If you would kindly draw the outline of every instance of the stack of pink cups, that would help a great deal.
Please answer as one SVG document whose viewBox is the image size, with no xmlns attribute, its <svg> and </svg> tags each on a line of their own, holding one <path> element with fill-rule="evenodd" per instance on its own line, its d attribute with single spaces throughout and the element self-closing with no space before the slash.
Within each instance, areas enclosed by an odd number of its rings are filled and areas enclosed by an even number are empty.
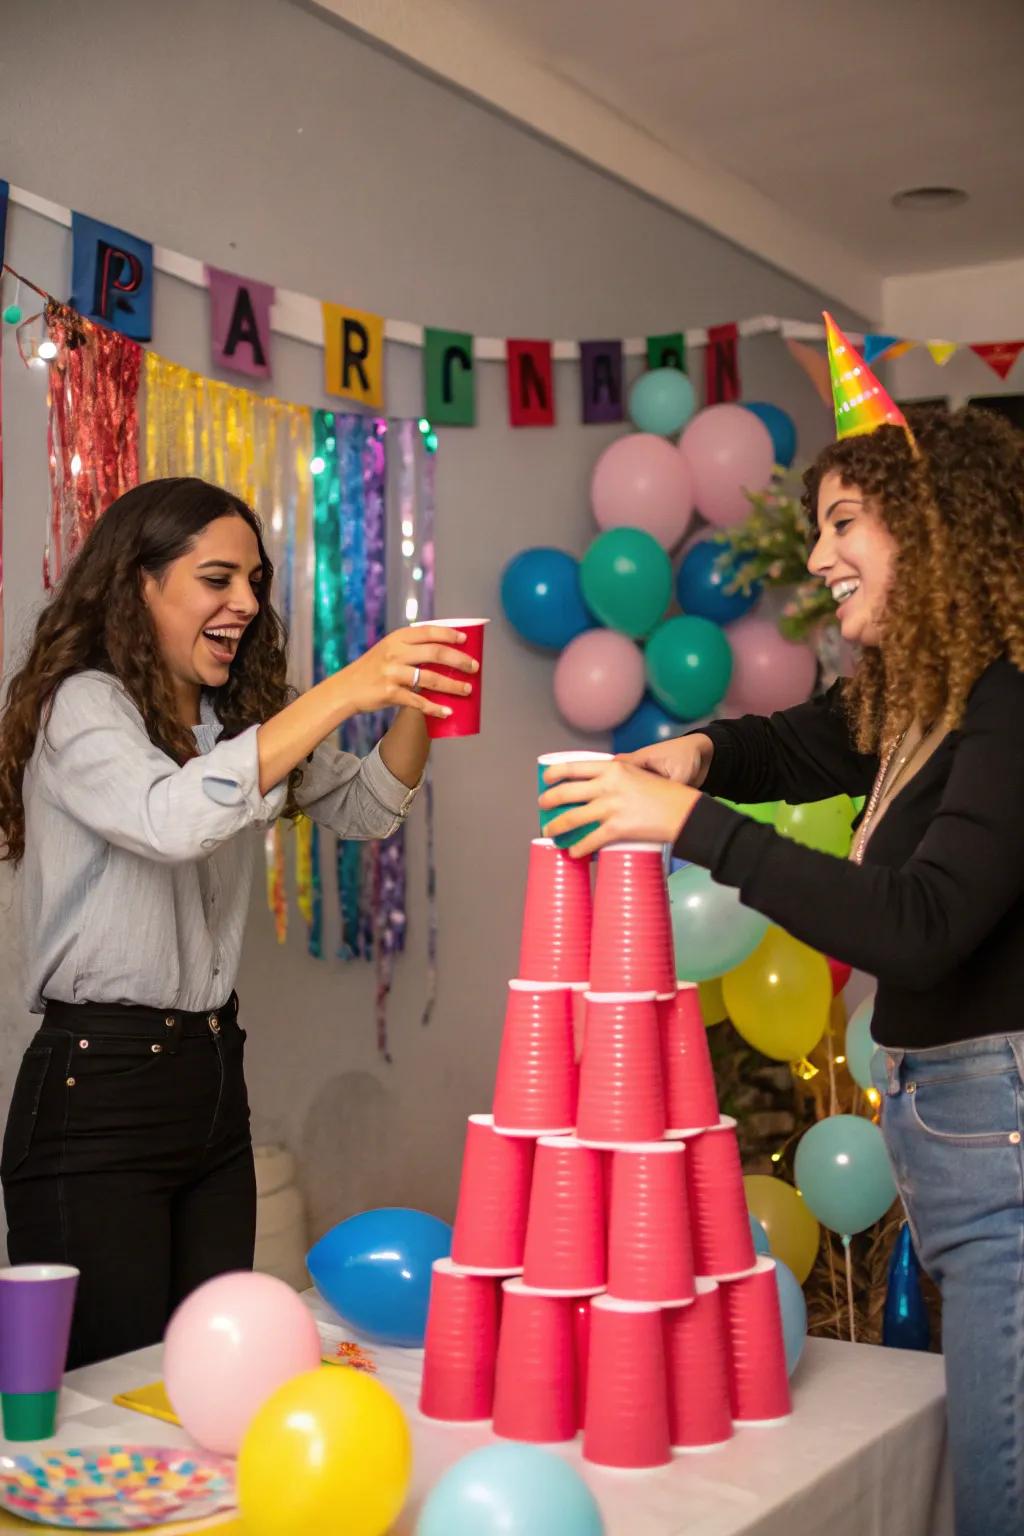
<svg viewBox="0 0 1024 1536">
<path fill-rule="evenodd" d="M 530 847 L 518 977 L 509 982 L 492 1112 L 469 1117 L 451 1256 L 435 1265 L 427 1331 L 421 1410 L 430 1418 L 462 1423 L 491 1418 L 496 1436 L 537 1443 L 566 1442 L 582 1432 L 584 1459 L 611 1468 L 640 1469 L 665 1465 L 674 1453 L 712 1450 L 741 1427 L 779 1423 L 791 1412 L 774 1262 L 754 1255 L 734 1121 L 721 1115 L 696 985 L 677 980 L 662 847 L 652 844 L 612 844 L 589 862 L 540 837 Z"/>
</svg>

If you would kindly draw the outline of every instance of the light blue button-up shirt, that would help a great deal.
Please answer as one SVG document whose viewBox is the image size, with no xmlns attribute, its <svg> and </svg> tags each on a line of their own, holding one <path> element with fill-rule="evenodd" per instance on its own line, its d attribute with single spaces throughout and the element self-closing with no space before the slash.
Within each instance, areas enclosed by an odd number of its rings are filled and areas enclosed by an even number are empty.
<svg viewBox="0 0 1024 1536">
<path fill-rule="evenodd" d="M 235 986 L 259 837 L 255 834 L 280 815 L 286 796 L 285 784 L 260 795 L 256 726 L 224 742 L 212 699 L 204 696 L 196 740 L 201 755 L 180 766 L 149 740 L 141 714 L 115 678 L 95 670 L 75 675 L 60 685 L 25 776 L 26 849 L 21 879 L 29 1008 L 41 1013 L 47 1001 L 128 1003 L 203 1012 L 223 1005 Z M 305 765 L 297 799 L 311 818 L 346 839 L 386 838 L 403 822 L 415 794 L 386 768 L 377 748 L 363 761 L 324 743 Z"/>
</svg>

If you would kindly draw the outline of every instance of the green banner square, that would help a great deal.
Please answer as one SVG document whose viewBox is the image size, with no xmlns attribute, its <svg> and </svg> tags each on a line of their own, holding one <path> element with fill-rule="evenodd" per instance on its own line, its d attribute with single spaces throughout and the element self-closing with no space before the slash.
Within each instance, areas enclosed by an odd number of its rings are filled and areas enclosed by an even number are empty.
<svg viewBox="0 0 1024 1536">
<path fill-rule="evenodd" d="M 649 370 L 665 367 L 675 367 L 686 373 L 686 346 L 684 333 L 678 332 L 648 336 L 647 341 L 647 366 Z"/>
<path fill-rule="evenodd" d="M 425 413 L 433 425 L 475 426 L 475 377 L 473 353 L 473 336 L 469 333 L 427 328 L 424 334 L 424 375 Z"/>
</svg>

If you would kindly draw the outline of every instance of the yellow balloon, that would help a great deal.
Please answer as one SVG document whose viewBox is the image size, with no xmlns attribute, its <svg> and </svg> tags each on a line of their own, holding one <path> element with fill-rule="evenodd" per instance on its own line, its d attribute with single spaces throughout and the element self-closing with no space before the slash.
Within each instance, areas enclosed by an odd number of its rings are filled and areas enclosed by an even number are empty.
<svg viewBox="0 0 1024 1536">
<path fill-rule="evenodd" d="M 732 1023 L 748 1043 L 768 1056 L 783 1061 L 798 1061 L 807 1057 L 824 1034 L 832 996 L 831 978 L 825 957 L 777 927 L 772 927 L 749 957 L 723 978 L 723 997 Z"/>
<path fill-rule="evenodd" d="M 411 1472 L 411 1437 L 399 1402 L 378 1382 L 355 1368 L 303 1372 L 278 1389 L 257 1412 L 243 1440 L 238 1460 L 238 1496 L 246 1536 L 381 1536 L 390 1529 L 405 1503 Z"/>
<path fill-rule="evenodd" d="M 820 1243 L 820 1226 L 796 1189 L 782 1179 L 763 1175 L 746 1175 L 743 1180 L 749 1212 L 760 1222 L 768 1238 L 773 1255 L 789 1267 L 801 1285 L 807 1280 L 816 1260 Z"/>
<path fill-rule="evenodd" d="M 702 1017 L 706 1027 L 710 1027 L 725 1020 L 728 1016 L 723 997 L 721 977 L 698 984 L 699 1004 Z"/>
</svg>

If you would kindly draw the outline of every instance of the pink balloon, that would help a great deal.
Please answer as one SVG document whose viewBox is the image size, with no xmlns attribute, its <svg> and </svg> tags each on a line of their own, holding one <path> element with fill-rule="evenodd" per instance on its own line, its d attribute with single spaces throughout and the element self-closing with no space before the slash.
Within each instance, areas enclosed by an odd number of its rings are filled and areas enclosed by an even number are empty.
<svg viewBox="0 0 1024 1536">
<path fill-rule="evenodd" d="M 321 1346 L 314 1318 L 295 1292 L 286 1283 L 268 1275 L 239 1272 L 222 1275 L 204 1284 L 181 1303 L 170 1321 L 164 1343 L 164 1376 L 167 1393 L 183 1426 L 198 1444 L 218 1454 L 236 1455 L 251 1419 L 270 1395 L 294 1376 L 320 1366 Z"/>
<path fill-rule="evenodd" d="M 817 670 L 816 657 L 807 645 L 786 640 L 770 620 L 751 614 L 730 625 L 728 633 L 734 661 L 732 679 L 725 703 L 735 711 L 765 714 L 788 708 L 805 701 L 813 690 Z"/>
<path fill-rule="evenodd" d="M 605 629 L 596 629 L 579 635 L 565 647 L 556 665 L 554 677 L 554 693 L 558 709 L 567 723 L 579 730 L 592 733 L 611 730 L 629 716 L 641 701 L 646 686 L 643 653 L 627 636 Z"/>
<path fill-rule="evenodd" d="M 760 492 L 768 486 L 774 469 L 774 449 L 771 435 L 762 421 L 750 411 L 736 404 L 720 404 L 704 408 L 692 419 L 683 432 L 677 449 L 690 469 L 696 506 L 707 520 L 718 527 L 729 527 L 744 521 L 752 510 L 744 492 Z"/>
<path fill-rule="evenodd" d="M 694 503 L 694 492 L 689 469 L 676 448 L 664 439 L 648 433 L 636 433 L 612 443 L 599 458 L 592 475 L 591 500 L 595 519 L 602 530 L 623 526 L 642 529 L 648 532 L 667 550 L 671 550 L 683 535 L 690 521 Z"/>
</svg>

